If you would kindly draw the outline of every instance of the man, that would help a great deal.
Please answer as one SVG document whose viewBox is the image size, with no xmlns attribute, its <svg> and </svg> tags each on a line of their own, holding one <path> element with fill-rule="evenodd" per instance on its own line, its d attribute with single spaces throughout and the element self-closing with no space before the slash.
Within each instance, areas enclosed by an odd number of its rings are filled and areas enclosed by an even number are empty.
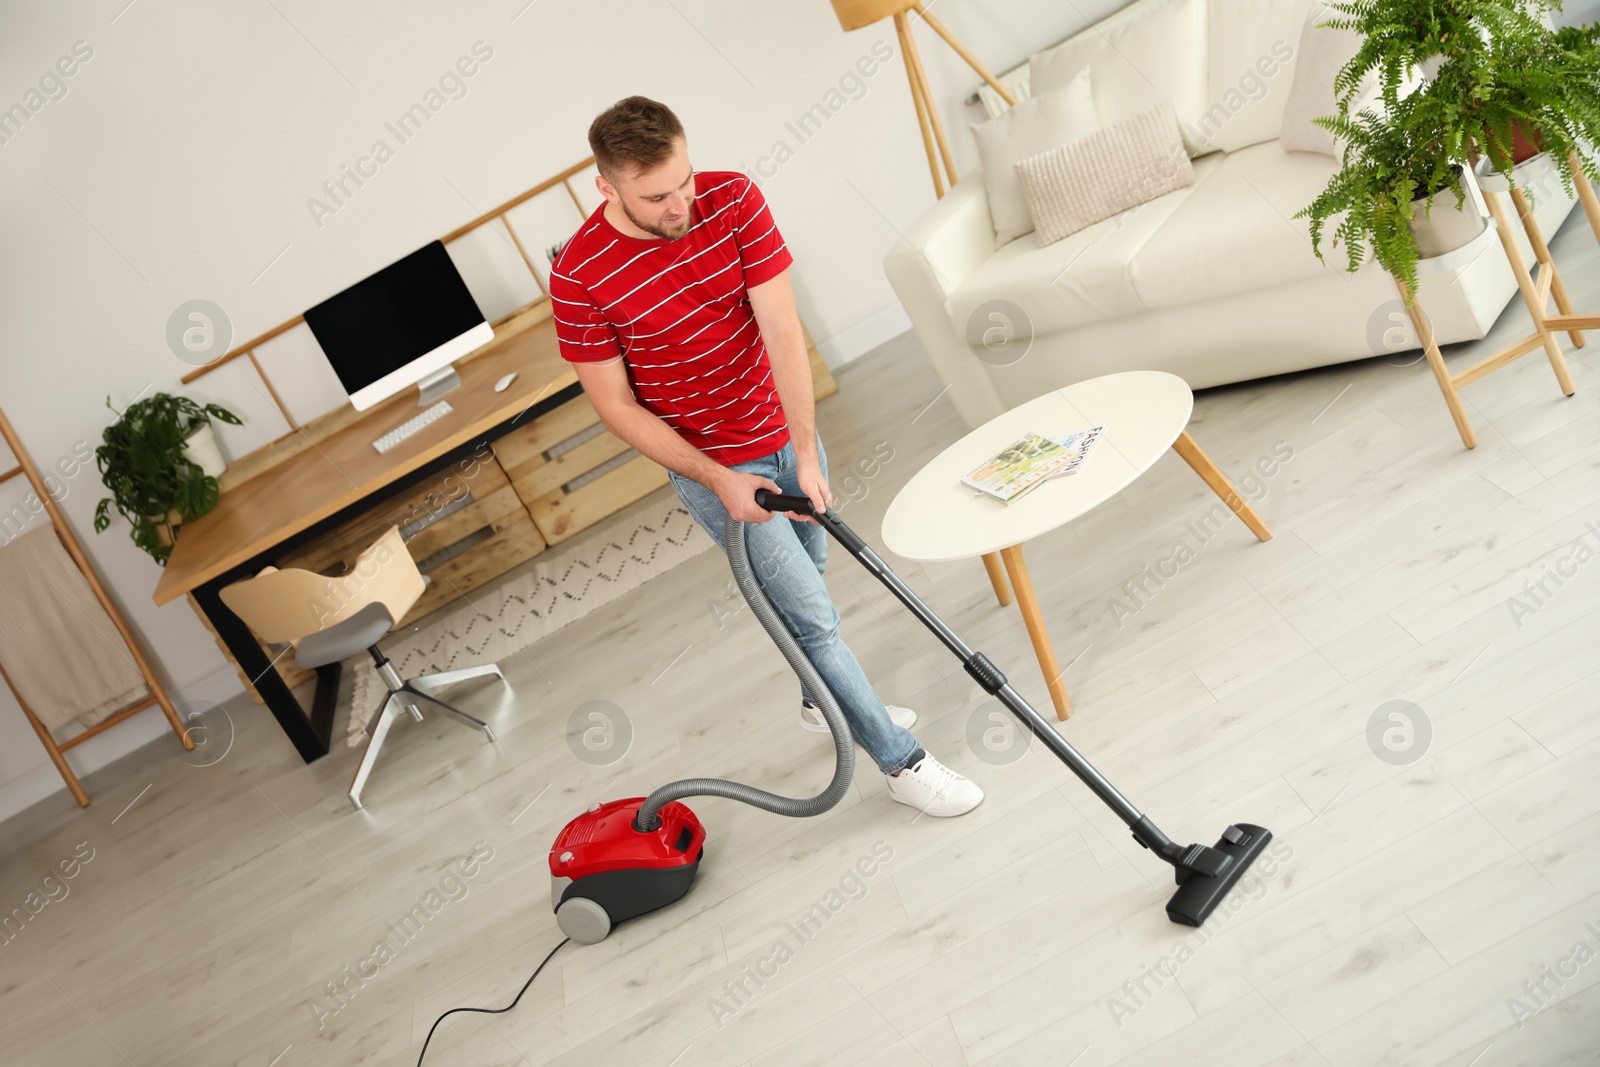
<svg viewBox="0 0 1600 1067">
<path fill-rule="evenodd" d="M 977 807 L 983 791 L 924 752 L 909 730 L 916 713 L 884 705 L 838 634 L 839 617 L 823 582 L 827 536 L 812 517 L 787 512 L 781 522 L 754 502 L 756 488 L 808 497 L 819 510 L 831 505 L 825 451 L 814 427 L 811 375 L 787 271 L 792 259 L 757 187 L 741 173 L 692 171 L 680 122 L 666 106 L 637 95 L 621 101 L 595 119 L 588 133 L 605 202 L 566 243 L 553 266 L 550 288 L 561 354 L 573 364 L 586 393 L 609 431 L 668 469 L 673 488 L 693 518 L 722 548 L 727 515 L 748 523 L 747 541 L 759 583 L 837 701 L 857 740 L 886 776 L 891 797 L 934 816 L 957 816 Z M 802 685 L 801 726 L 827 732 L 819 711 Z"/>
</svg>

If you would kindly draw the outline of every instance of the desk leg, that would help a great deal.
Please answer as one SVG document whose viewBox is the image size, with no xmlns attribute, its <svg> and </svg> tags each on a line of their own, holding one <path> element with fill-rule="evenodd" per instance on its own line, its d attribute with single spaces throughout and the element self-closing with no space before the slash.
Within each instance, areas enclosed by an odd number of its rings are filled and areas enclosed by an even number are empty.
<svg viewBox="0 0 1600 1067">
<path fill-rule="evenodd" d="M 1000 554 L 1005 564 L 1021 612 L 1059 719 L 1065 720 L 1073 713 L 1055 656 L 1022 554 L 1021 545 L 1002 549 Z"/>
<path fill-rule="evenodd" d="M 313 705 L 309 720 L 314 734 L 321 740 L 325 753 L 331 745 L 332 728 L 342 674 L 342 662 L 336 662 L 316 669 L 317 678 L 313 698 Z"/>
<path fill-rule="evenodd" d="M 1271 531 L 1243 498 L 1239 495 L 1230 481 L 1200 448 L 1185 429 L 1171 447 L 1188 464 L 1261 541 L 1269 540 L 1273 536 Z"/>
<path fill-rule="evenodd" d="M 987 553 L 982 556 L 982 560 L 1000 606 L 1008 606 L 1012 601 L 1012 597 L 1000 558 L 995 553 Z"/>
<path fill-rule="evenodd" d="M 329 753 L 331 734 L 332 704 L 322 699 L 315 722 L 308 716 L 247 627 L 219 599 L 220 582 L 212 582 L 193 590 L 193 596 L 236 662 L 251 680 L 256 690 L 304 761 L 309 763 Z M 319 671 L 319 692 L 324 686 L 324 675 Z"/>
</svg>

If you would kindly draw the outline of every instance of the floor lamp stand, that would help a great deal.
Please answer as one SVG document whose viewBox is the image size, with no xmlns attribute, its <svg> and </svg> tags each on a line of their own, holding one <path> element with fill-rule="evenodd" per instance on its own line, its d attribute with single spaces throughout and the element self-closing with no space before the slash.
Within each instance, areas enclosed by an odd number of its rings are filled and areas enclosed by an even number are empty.
<svg viewBox="0 0 1600 1067">
<path fill-rule="evenodd" d="M 907 13 L 912 11 L 955 50 L 1009 105 L 1016 105 L 1018 99 L 936 18 L 929 14 L 920 0 L 832 0 L 841 24 L 846 31 L 862 28 L 887 16 L 892 17 L 905 65 L 928 163 L 937 196 L 942 198 L 948 186 L 956 184 L 957 175 L 947 139 L 911 28 L 912 20 Z"/>
</svg>

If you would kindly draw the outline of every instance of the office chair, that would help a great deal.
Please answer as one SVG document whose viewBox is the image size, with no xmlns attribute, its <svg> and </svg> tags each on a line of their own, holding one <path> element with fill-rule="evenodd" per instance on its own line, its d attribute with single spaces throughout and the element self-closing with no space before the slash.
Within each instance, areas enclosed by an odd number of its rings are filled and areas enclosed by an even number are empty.
<svg viewBox="0 0 1600 1067">
<path fill-rule="evenodd" d="M 347 573 L 333 578 L 298 568 L 267 568 L 255 576 L 222 588 L 220 598 L 262 641 L 294 645 L 296 665 L 309 670 L 334 663 L 366 650 L 389 694 L 367 726 L 368 741 L 348 795 L 355 808 L 361 809 L 361 793 L 392 723 L 402 712 L 421 722 L 420 701 L 433 704 L 458 721 L 482 730 L 491 743 L 497 740 L 491 726 L 438 698 L 437 691 L 468 679 L 492 676 L 505 680 L 497 663 L 402 679 L 377 644 L 404 616 L 423 593 L 426 581 L 411 557 L 396 526 L 363 551 Z"/>
</svg>

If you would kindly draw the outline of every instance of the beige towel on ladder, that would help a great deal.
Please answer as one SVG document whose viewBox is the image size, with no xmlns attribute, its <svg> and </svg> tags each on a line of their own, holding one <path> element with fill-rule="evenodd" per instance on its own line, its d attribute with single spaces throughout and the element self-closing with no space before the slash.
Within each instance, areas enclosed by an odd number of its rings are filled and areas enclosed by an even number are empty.
<svg viewBox="0 0 1600 1067">
<path fill-rule="evenodd" d="M 145 696 L 145 682 L 123 638 L 50 524 L 22 534 L 0 550 L 0 660 L 17 693 L 46 728 L 54 731 L 76 719 L 87 728 Z"/>
</svg>

